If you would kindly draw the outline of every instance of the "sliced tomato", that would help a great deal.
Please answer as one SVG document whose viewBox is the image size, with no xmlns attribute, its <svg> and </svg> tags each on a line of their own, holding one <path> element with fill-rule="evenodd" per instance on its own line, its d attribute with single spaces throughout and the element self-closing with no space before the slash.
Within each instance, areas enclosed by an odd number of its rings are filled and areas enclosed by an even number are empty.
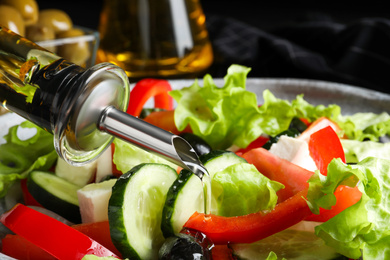
<svg viewBox="0 0 390 260">
<path fill-rule="evenodd" d="M 173 110 L 173 100 L 171 96 L 167 93 L 172 90 L 171 86 L 168 81 L 160 79 L 156 79 L 146 78 L 148 79 L 143 79 L 137 82 L 132 91 L 131 89 L 129 107 L 128 105 L 127 113 L 134 116 L 139 116 L 145 104 L 150 98 L 154 97 L 154 107 L 169 110 Z"/>
<path fill-rule="evenodd" d="M 278 191 L 279 203 L 285 200 L 308 187 L 308 183 L 307 182 L 313 174 L 313 172 L 307 170 L 273 154 L 267 150 L 263 148 L 257 148 L 249 151 L 242 155 L 242 157 L 255 166 L 258 170 L 262 174 L 272 180 L 277 181 L 283 184 L 285 188 Z"/>
<path fill-rule="evenodd" d="M 183 132 L 191 132 L 190 127 L 188 127 L 184 130 L 183 131 L 179 131 L 176 126 L 174 120 L 174 110 L 169 110 L 171 111 L 161 111 L 153 112 L 143 119 L 147 122 L 174 134 L 179 134 Z"/>
<path fill-rule="evenodd" d="M 245 153 L 255 148 L 258 148 L 263 146 L 269 139 L 268 137 L 261 135 L 255 140 L 251 143 L 245 148 L 240 149 L 235 152 L 237 155 L 241 156 Z"/>
<path fill-rule="evenodd" d="M 340 158 L 345 164 L 345 156 L 344 151 L 342 145 L 338 136 L 331 126 L 327 126 L 315 132 L 310 135 L 309 140 L 309 152 L 321 174 L 327 176 L 327 168 L 330 162 L 336 158 Z"/>
<path fill-rule="evenodd" d="M 307 189 L 304 189 L 288 199 L 276 205 L 274 209 L 268 213 L 258 212 L 242 216 L 230 217 L 225 217 L 213 215 L 207 215 L 197 212 L 192 215 L 189 220 L 185 223 L 184 227 L 202 232 L 216 244 L 218 245 L 230 243 L 251 243 L 267 237 L 283 230 L 300 222 L 312 214 L 305 199 L 307 193 Z"/>
<path fill-rule="evenodd" d="M 16 234 L 24 238 L 47 252 L 58 259 L 80 259 L 88 254 L 92 254 L 103 257 L 106 256 L 110 256 L 118 258 L 118 256 L 94 240 L 73 228 L 55 219 L 26 206 L 21 204 L 17 204 L 9 211 L 1 215 L 0 220 L 4 225 Z"/>
</svg>

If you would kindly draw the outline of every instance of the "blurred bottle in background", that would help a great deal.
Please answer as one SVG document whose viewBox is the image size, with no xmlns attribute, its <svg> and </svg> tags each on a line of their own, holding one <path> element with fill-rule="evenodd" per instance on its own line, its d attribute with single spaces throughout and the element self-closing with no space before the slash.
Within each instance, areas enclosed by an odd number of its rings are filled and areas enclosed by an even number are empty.
<svg viewBox="0 0 390 260">
<path fill-rule="evenodd" d="M 213 61 L 213 53 L 205 23 L 205 16 L 198 0 L 105 0 L 101 14 L 99 28 L 101 40 L 97 56 L 97 62 L 111 62 L 125 70 L 129 78 L 137 79 L 147 77 L 170 78 L 186 78 L 197 77 L 206 71 Z"/>
</svg>

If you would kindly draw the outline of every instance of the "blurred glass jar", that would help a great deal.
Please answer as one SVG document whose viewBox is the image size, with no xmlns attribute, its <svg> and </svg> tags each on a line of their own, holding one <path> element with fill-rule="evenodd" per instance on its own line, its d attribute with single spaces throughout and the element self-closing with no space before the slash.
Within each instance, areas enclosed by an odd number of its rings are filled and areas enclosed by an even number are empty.
<svg viewBox="0 0 390 260">
<path fill-rule="evenodd" d="M 205 23 L 205 16 L 198 0 L 105 0 L 101 14 L 99 29 L 101 39 L 97 56 L 97 62 L 111 62 L 125 70 L 129 78 L 137 79 L 147 77 L 172 78 L 184 78 L 197 77 L 206 71 L 212 63 L 213 59 L 212 49 Z"/>
</svg>

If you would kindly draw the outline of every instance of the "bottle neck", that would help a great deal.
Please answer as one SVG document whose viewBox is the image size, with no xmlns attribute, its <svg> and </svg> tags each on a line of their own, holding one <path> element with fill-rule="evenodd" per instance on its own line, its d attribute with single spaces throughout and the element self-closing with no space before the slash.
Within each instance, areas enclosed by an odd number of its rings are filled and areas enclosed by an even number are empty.
<svg viewBox="0 0 390 260">
<path fill-rule="evenodd" d="M 54 143 L 58 154 L 71 164 L 82 164 L 95 158 L 111 143 L 113 137 L 99 130 L 97 126 L 102 110 L 109 106 L 113 106 L 122 111 L 127 109 L 130 88 L 127 76 L 122 69 L 112 64 L 106 63 L 96 65 L 92 68 L 86 69 L 65 60 L 12 32 L 7 29 L 0 27 L 0 104 L 5 108 L 16 113 L 39 126 L 54 135 Z"/>
</svg>

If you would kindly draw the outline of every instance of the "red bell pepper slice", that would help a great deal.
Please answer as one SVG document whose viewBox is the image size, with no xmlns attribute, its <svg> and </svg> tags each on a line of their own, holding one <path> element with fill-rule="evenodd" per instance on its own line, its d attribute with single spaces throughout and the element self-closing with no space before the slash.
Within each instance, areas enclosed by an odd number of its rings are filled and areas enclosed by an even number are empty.
<svg viewBox="0 0 390 260">
<path fill-rule="evenodd" d="M 338 136 L 331 126 L 326 127 L 321 129 L 317 131 L 310 135 L 309 140 L 309 152 L 321 174 L 327 176 L 327 168 L 330 162 L 335 158 L 340 158 L 345 164 L 345 156 L 344 151 L 342 145 Z"/>
<path fill-rule="evenodd" d="M 0 216 L 0 220 L 5 226 L 15 233 L 26 239 L 46 251 L 50 254 L 59 259 L 81 259 L 87 254 L 91 254 L 102 257 L 107 256 L 112 256 L 118 258 L 118 256 L 92 239 L 73 228 L 44 214 L 21 204 L 17 204 L 9 211 Z"/>
<path fill-rule="evenodd" d="M 253 149 L 261 147 L 265 145 L 269 139 L 268 137 L 264 136 L 259 136 L 257 139 L 252 142 L 245 148 L 240 149 L 235 152 L 237 155 L 241 156 L 245 153 Z"/>
<path fill-rule="evenodd" d="M 320 214 L 313 214 L 304 220 L 320 222 L 325 222 L 332 218 L 347 208 L 357 203 L 361 198 L 362 194 L 358 187 L 352 187 L 341 185 L 335 190 L 334 194 L 337 200 L 336 204 L 329 210 L 324 209 L 320 207 Z"/>
<path fill-rule="evenodd" d="M 338 124 L 329 119 L 325 117 L 320 117 L 322 118 L 319 118 L 310 124 L 308 128 L 298 137 L 297 138 L 305 141 L 308 142 L 311 135 L 319 130 L 328 126 L 331 126 L 333 130 L 337 133 L 341 133 L 341 129 L 338 125 Z"/>
<path fill-rule="evenodd" d="M 105 247 L 114 253 L 119 256 L 121 256 L 121 254 L 114 245 L 111 239 L 110 232 L 109 222 L 107 221 L 100 221 L 102 222 L 87 223 L 79 224 L 71 226 L 73 228 L 86 235 L 97 242 Z"/>
<path fill-rule="evenodd" d="M 32 206 L 37 206 L 42 207 L 42 205 L 38 202 L 35 199 L 28 190 L 27 185 L 27 179 L 22 179 L 20 185 L 21 183 L 21 187 L 24 203 L 25 205 Z"/>
<path fill-rule="evenodd" d="M 268 213 L 258 212 L 242 216 L 230 217 L 225 217 L 213 215 L 206 215 L 202 213 L 195 212 L 184 225 L 185 228 L 196 230 L 203 233 L 217 245 L 232 243 L 251 243 L 267 237 L 271 235 L 279 232 L 300 222 L 312 214 L 312 213 L 305 199 L 307 193 L 307 189 L 304 189 L 288 199 L 276 205 L 274 209 Z"/>
<path fill-rule="evenodd" d="M 6 255 L 12 257 L 16 259 L 28 259 L 51 260 L 55 260 L 56 258 L 37 246 L 19 235 L 7 234 L 2 240 L 2 248 L 1 252 Z"/>
<path fill-rule="evenodd" d="M 167 93 L 172 90 L 171 86 L 168 81 L 159 79 L 153 79 L 149 78 L 147 79 L 143 79 L 136 83 L 130 94 L 130 100 L 128 108 L 127 113 L 134 116 L 139 116 L 146 102 L 152 97 L 154 97 L 154 107 L 169 110 L 173 110 L 173 100 L 171 96 Z"/>
<path fill-rule="evenodd" d="M 249 163 L 252 164 L 265 176 L 272 180 L 282 183 L 286 187 L 277 192 L 278 197 L 278 201 L 281 202 L 287 199 L 302 190 L 308 187 L 308 183 L 307 182 L 314 172 L 309 171 L 275 155 L 263 148 L 257 148 L 251 150 L 241 156 Z"/>
<path fill-rule="evenodd" d="M 48 253 L 44 250 L 19 235 L 15 235 L 7 234 L 2 240 L 2 253 L 17 259 L 33 259 L 48 260 L 52 260 L 57 259 Z M 101 221 L 103 222 L 88 223 L 75 225 L 71 227 L 86 235 L 105 247 L 110 250 L 117 255 L 120 256 L 121 254 L 115 247 L 112 242 L 110 235 L 110 230 L 108 221 Z"/>
</svg>

